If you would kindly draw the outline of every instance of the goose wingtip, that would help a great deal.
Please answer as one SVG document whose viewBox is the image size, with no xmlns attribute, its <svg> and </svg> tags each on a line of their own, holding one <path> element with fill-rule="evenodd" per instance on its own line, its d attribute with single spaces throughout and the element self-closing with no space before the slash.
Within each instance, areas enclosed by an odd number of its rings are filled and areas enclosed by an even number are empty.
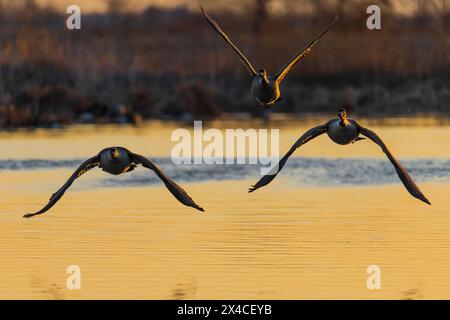
<svg viewBox="0 0 450 320">
<path fill-rule="evenodd" d="M 421 194 L 419 195 L 414 196 L 419 200 L 428 205 L 431 205 L 431 201 L 428 200 L 428 198 Z"/>
</svg>

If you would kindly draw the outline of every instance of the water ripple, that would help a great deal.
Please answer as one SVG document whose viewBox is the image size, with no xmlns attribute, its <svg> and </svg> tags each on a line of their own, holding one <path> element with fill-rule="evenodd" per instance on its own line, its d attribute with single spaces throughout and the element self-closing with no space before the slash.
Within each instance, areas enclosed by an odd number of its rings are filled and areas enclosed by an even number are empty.
<svg viewBox="0 0 450 320">
<path fill-rule="evenodd" d="M 395 183 L 399 182 L 393 166 L 385 159 L 341 159 L 319 158 L 291 158 L 279 177 L 295 180 L 299 184 L 308 186 L 359 185 L 377 185 Z M 228 165 L 222 164 L 208 165 L 204 164 L 198 165 L 174 165 L 170 158 L 154 158 L 153 160 L 170 176 L 176 181 L 193 182 L 253 179 L 257 181 L 260 177 L 260 165 L 239 164 Z M 443 182 L 450 181 L 450 159 L 416 159 L 401 161 L 416 181 L 421 182 L 431 181 L 436 182 Z M 0 160 L 0 171 L 11 170 L 43 170 L 63 168 L 75 169 L 84 159 L 56 160 L 43 160 L 31 159 L 29 160 Z M 141 169 L 132 172 L 118 179 L 109 175 L 94 184 L 98 186 L 136 186 L 159 183 L 158 178 Z"/>
</svg>

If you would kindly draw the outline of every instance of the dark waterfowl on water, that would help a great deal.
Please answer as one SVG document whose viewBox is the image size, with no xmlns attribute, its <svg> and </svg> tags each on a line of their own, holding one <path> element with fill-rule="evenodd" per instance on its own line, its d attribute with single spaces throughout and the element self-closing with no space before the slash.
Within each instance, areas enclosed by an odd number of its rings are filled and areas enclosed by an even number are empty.
<svg viewBox="0 0 450 320">
<path fill-rule="evenodd" d="M 338 114 L 339 118 L 331 120 L 325 124 L 312 128 L 302 135 L 268 175 L 263 176 L 256 184 L 249 189 L 250 193 L 270 183 L 282 169 L 288 159 L 298 148 L 315 138 L 327 132 L 330 139 L 334 142 L 341 145 L 346 145 L 367 138 L 379 145 L 394 167 L 400 179 L 410 194 L 414 197 L 428 204 L 432 203 L 425 197 L 406 170 L 390 151 L 379 136 L 375 132 L 363 127 L 354 120 L 347 117 L 346 109 L 340 109 Z"/>
<path fill-rule="evenodd" d="M 282 68 L 277 74 L 270 76 L 267 73 L 266 69 L 260 69 L 257 73 L 251 63 L 233 42 L 229 38 L 219 25 L 204 9 L 202 1 L 200 0 L 200 7 L 204 16 L 210 24 L 232 48 L 238 57 L 253 77 L 252 86 L 252 93 L 256 100 L 263 106 L 272 106 L 276 103 L 282 100 L 280 90 L 280 84 L 292 68 L 301 60 L 310 53 L 311 49 L 335 24 L 338 18 L 336 17 L 334 21 L 318 36 L 314 40 L 309 43 L 307 47 L 298 52 L 295 57 L 286 64 Z"/>
<path fill-rule="evenodd" d="M 87 160 L 77 169 L 63 186 L 55 193 L 51 197 L 47 205 L 37 212 L 24 215 L 24 218 L 30 218 L 36 215 L 42 214 L 49 210 L 64 194 L 66 190 L 70 187 L 75 180 L 91 169 L 98 167 L 104 171 L 114 175 L 118 175 L 132 171 L 140 164 L 144 167 L 155 172 L 157 176 L 161 179 L 169 191 L 183 204 L 187 206 L 192 207 L 200 211 L 204 211 L 204 209 L 198 206 L 188 194 L 183 189 L 167 176 L 150 160 L 140 155 L 133 153 L 126 149 L 121 147 L 111 147 L 103 150 L 97 155 Z"/>
</svg>

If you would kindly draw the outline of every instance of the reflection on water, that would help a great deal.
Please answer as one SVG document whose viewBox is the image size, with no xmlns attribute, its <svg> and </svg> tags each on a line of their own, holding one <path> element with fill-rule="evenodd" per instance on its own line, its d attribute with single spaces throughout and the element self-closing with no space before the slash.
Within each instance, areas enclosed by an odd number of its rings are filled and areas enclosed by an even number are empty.
<svg viewBox="0 0 450 320">
<path fill-rule="evenodd" d="M 410 196 L 398 179 L 393 168 L 378 147 L 367 143 L 341 148 L 324 139 L 307 145 L 302 152 L 290 160 L 281 174 L 270 186 L 248 195 L 247 188 L 259 178 L 259 168 L 255 166 L 229 165 L 197 165 L 173 166 L 170 161 L 170 130 L 165 127 L 142 132 L 123 130 L 77 134 L 64 132 L 56 138 L 49 134 L 0 136 L 0 261 L 0 298 L 67 299 L 121 298 L 136 299 L 295 299 L 307 298 L 421 299 L 450 297 L 450 214 L 449 208 L 450 172 L 449 130 L 437 128 L 382 128 L 383 135 L 434 205 L 428 206 Z M 206 211 L 204 215 L 179 204 L 150 171 L 141 168 L 126 175 L 115 177 L 93 170 L 78 180 L 57 205 L 44 215 L 28 220 L 22 218 L 22 214 L 42 208 L 49 197 L 84 159 L 106 146 L 121 144 L 150 155 L 171 176 L 175 178 Z M 66 268 L 70 265 L 79 265 L 81 270 L 81 290 L 68 290 Z M 371 264 L 381 268 L 381 290 L 368 290 L 366 269 Z M 282 150 L 286 150 L 298 136 L 299 128 L 285 128 L 282 133 Z"/>
</svg>

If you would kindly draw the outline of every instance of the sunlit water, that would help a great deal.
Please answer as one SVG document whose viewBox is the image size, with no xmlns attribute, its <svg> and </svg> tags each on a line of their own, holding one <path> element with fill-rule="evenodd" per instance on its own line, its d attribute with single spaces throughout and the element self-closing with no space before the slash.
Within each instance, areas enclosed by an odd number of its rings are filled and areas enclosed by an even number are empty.
<svg viewBox="0 0 450 320">
<path fill-rule="evenodd" d="M 366 141 L 347 147 L 336 146 L 323 136 L 296 153 L 273 183 L 250 195 L 246 189 L 260 178 L 259 167 L 254 165 L 173 165 L 170 159 L 172 125 L 151 124 L 146 128 L 134 129 L 127 127 L 71 128 L 67 130 L 8 133 L 0 133 L 0 259 L 0 298 L 68 299 L 73 298 L 200 298 L 286 298 L 290 299 L 311 298 L 394 298 L 409 299 L 450 298 L 450 214 L 449 205 L 450 181 L 450 129 L 446 127 L 376 127 L 377 131 L 411 173 L 433 205 L 428 206 L 411 197 L 403 187 L 390 164 L 378 147 Z M 21 219 L 24 213 L 35 211 L 44 205 L 52 193 L 60 187 L 83 160 L 109 145 L 121 145 L 150 157 L 187 190 L 192 197 L 207 210 L 205 214 L 180 205 L 150 171 L 142 168 L 116 178 L 94 169 L 78 179 L 58 204 L 46 214 L 29 220 Z M 308 125 L 303 124 L 280 128 L 281 150 L 283 154 Z M 68 291 L 66 268 L 73 264 L 81 266 L 82 289 Z M 381 290 L 368 290 L 366 269 L 370 264 L 381 267 Z"/>
</svg>

